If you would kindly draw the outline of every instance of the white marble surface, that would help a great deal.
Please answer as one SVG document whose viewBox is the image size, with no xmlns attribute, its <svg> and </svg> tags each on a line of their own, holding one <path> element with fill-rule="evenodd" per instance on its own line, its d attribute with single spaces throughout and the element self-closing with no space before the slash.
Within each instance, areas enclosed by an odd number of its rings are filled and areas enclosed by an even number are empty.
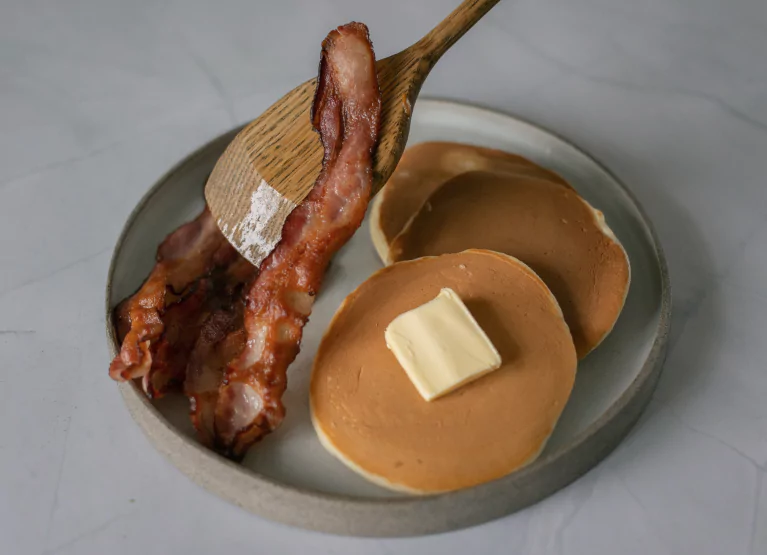
<svg viewBox="0 0 767 555">
<path fill-rule="evenodd" d="M 108 357 L 104 338 L 103 289 L 109 256 L 124 218 L 149 185 L 182 155 L 232 125 L 255 116 L 287 89 L 314 73 L 319 42 L 330 27 L 355 18 L 369 23 L 379 55 L 389 54 L 419 37 L 455 4 L 456 0 L 365 2 L 357 0 L 224 1 L 0 0 L 0 552 L 9 554 L 330 553 L 678 554 L 767 554 L 767 289 L 767 3 L 762 0 L 506 0 L 441 61 L 423 93 L 466 100 L 516 113 L 565 135 L 598 157 L 630 185 L 656 223 L 669 260 L 675 296 L 672 344 L 665 372 L 651 407 L 627 440 L 606 461 L 570 487 L 524 512 L 469 530 L 418 539 L 384 540 L 332 537 L 279 526 L 247 514 L 196 487 L 157 454 L 131 420 L 106 372 Z"/>
</svg>

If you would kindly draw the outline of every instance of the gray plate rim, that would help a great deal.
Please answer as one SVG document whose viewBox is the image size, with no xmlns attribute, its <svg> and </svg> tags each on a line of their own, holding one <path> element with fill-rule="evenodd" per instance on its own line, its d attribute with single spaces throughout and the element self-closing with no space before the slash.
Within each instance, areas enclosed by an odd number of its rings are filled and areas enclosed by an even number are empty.
<svg viewBox="0 0 767 555">
<path fill-rule="evenodd" d="M 156 448 L 193 481 L 213 493 L 255 514 L 281 523 L 329 533 L 375 537 L 420 535 L 448 531 L 479 524 L 513 512 L 541 500 L 573 481 L 593 467 L 613 450 L 633 426 L 648 403 L 660 375 L 666 352 L 671 316 L 671 287 L 666 260 L 655 229 L 642 206 L 627 186 L 599 161 L 567 139 L 541 126 L 514 115 L 463 102 L 440 99 L 420 99 L 419 103 L 518 122 L 552 136 L 579 152 L 613 180 L 636 208 L 649 235 L 657 258 L 661 284 L 660 316 L 653 345 L 640 371 L 630 385 L 598 419 L 566 445 L 542 457 L 528 467 L 492 482 L 463 490 L 436 495 L 383 499 L 330 494 L 302 489 L 275 481 L 230 461 L 201 446 L 193 439 L 183 435 L 169 423 L 133 383 L 122 383 L 119 387 L 129 412 Z M 108 270 L 105 301 L 107 342 L 112 358 L 118 349 L 110 303 L 112 285 L 117 261 L 124 241 L 129 234 L 138 215 L 167 181 L 210 149 L 229 142 L 243 126 L 239 126 L 216 137 L 185 157 L 155 182 L 131 212 L 116 243 Z"/>
</svg>

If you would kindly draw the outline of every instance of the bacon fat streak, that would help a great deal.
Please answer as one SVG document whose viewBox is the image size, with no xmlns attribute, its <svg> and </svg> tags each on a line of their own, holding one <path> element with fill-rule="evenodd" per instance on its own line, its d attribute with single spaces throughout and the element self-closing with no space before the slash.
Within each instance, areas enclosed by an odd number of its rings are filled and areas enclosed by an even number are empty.
<svg viewBox="0 0 767 555">
<path fill-rule="evenodd" d="M 247 296 L 244 323 L 247 338 L 241 353 L 225 370 L 215 410 L 215 448 L 233 458 L 242 457 L 251 445 L 279 426 L 285 415 L 282 397 L 287 385 L 287 368 L 298 354 L 303 327 L 307 321 L 326 268 L 333 254 L 348 241 L 362 222 L 369 200 L 372 178 L 372 155 L 378 139 L 381 103 L 375 68 L 375 59 L 366 26 L 352 22 L 331 32 L 323 43 L 317 88 L 312 113 L 313 125 L 320 135 L 324 149 L 323 168 L 310 194 L 288 218 L 283 229 L 281 242 L 264 262 Z"/>
<path fill-rule="evenodd" d="M 186 354 L 194 343 L 213 294 L 215 273 L 235 262 L 240 256 L 220 232 L 210 212 L 206 208 L 195 220 L 183 225 L 170 234 L 158 248 L 156 265 L 138 292 L 121 303 L 115 310 L 118 335 L 121 341 L 121 349 L 110 365 L 109 375 L 116 380 L 142 379 L 142 386 L 149 397 L 158 397 L 182 384 L 186 365 Z"/>
</svg>

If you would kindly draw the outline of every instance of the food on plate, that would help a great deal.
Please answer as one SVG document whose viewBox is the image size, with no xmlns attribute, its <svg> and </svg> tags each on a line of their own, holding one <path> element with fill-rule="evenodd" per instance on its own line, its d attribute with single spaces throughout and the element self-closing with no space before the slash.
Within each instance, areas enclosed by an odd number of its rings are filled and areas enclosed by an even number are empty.
<svg viewBox="0 0 767 555">
<path fill-rule="evenodd" d="M 392 489 L 418 493 L 449 491 L 497 479 L 532 462 L 541 453 L 572 391 L 577 361 L 608 334 L 625 300 L 630 275 L 626 255 L 600 213 L 585 202 L 561 177 L 519 156 L 492 149 L 434 141 L 409 149 L 374 207 L 371 222 L 374 245 L 388 266 L 376 273 L 346 298 L 326 331 L 315 358 L 310 387 L 311 418 L 322 444 L 344 463 L 372 481 Z M 381 116 L 381 99 L 372 47 L 366 26 L 353 22 L 331 32 L 323 43 L 311 119 L 324 148 L 323 167 L 309 195 L 286 219 L 279 242 L 257 270 L 228 243 L 208 210 L 170 234 L 158 248 L 156 265 L 137 293 L 119 304 L 113 312 L 121 349 L 110 365 L 109 375 L 117 381 L 137 380 L 151 399 L 179 390 L 190 400 L 190 418 L 203 444 L 236 461 L 284 420 L 288 367 L 298 354 L 303 332 L 330 260 L 360 226 L 368 206 Z"/>
<path fill-rule="evenodd" d="M 259 271 L 245 258 L 241 257 L 226 270 L 227 286 L 197 331 L 197 339 L 188 355 L 183 389 L 190 402 L 190 417 L 201 442 L 208 446 L 213 446 L 215 438 L 214 419 L 214 412 L 226 364 L 240 354 L 245 345 L 245 331 L 243 327 L 243 320 L 245 295 Z"/>
<path fill-rule="evenodd" d="M 532 270 L 513 257 L 485 250 L 472 250 L 398 263 L 380 270 L 349 295 L 336 313 L 321 342 L 313 366 L 310 389 L 311 413 L 316 432 L 327 449 L 352 469 L 376 483 L 392 489 L 418 493 L 436 493 L 476 485 L 505 475 L 533 461 L 544 447 L 571 393 L 578 361 L 572 339 L 554 295 Z M 456 292 L 501 355 L 501 367 L 429 403 L 423 399 L 386 344 L 383 330 L 399 315 L 431 300 L 446 286 Z"/>
<path fill-rule="evenodd" d="M 372 184 L 372 154 L 377 142 L 380 119 L 381 101 L 375 69 L 375 58 L 365 25 L 352 23 L 331 32 L 323 43 L 320 71 L 312 116 L 314 126 L 319 132 L 325 151 L 322 170 L 311 193 L 286 220 L 280 243 L 261 265 L 260 272 L 247 296 L 244 322 L 247 338 L 243 352 L 227 366 L 215 411 L 216 444 L 221 451 L 234 458 L 241 457 L 252 444 L 280 424 L 285 413 L 281 398 L 287 385 L 286 370 L 298 353 L 302 332 L 328 263 L 335 252 L 349 240 L 361 223 L 367 208 Z"/>
<path fill-rule="evenodd" d="M 210 445 L 211 425 L 206 417 L 210 410 L 209 389 L 217 392 L 221 378 L 221 369 L 212 356 L 225 348 L 231 360 L 237 332 L 242 336 L 243 293 L 257 273 L 257 269 L 237 253 L 219 231 L 209 211 L 205 209 L 196 219 L 180 227 L 166 238 L 158 250 L 158 261 L 147 280 L 137 293 L 120 303 L 115 310 L 117 336 L 122 346 L 110 367 L 110 376 L 119 381 L 141 378 L 143 391 L 151 398 L 159 398 L 170 392 L 183 390 L 190 400 L 192 421 L 204 443 Z M 222 346 L 211 339 L 223 331 L 234 333 Z M 131 358 L 136 351 L 139 356 L 131 365 Z M 224 327 L 222 321 L 229 322 L 229 327 Z"/>
<path fill-rule="evenodd" d="M 433 299 L 399 315 L 387 325 L 384 335 L 386 344 L 423 398 L 430 401 L 448 393 L 500 367 L 502 360 L 497 350 L 455 291 L 446 287 Z"/>
<path fill-rule="evenodd" d="M 158 380 L 163 384 L 183 385 L 190 400 L 192 420 L 203 442 L 231 458 L 240 459 L 250 446 L 279 425 L 285 412 L 281 399 L 287 384 L 286 370 L 297 354 L 303 330 L 329 260 L 361 224 L 369 199 L 372 177 L 372 155 L 378 139 L 381 104 L 373 52 L 366 26 L 353 22 L 332 31 L 324 41 L 312 120 L 324 146 L 323 168 L 309 196 L 287 218 L 280 242 L 258 271 L 241 258 L 221 234 L 207 209 L 198 219 L 179 228 L 164 241 L 158 252 L 158 262 L 140 291 L 117 307 L 115 314 L 122 348 L 110 367 L 110 376 L 121 381 L 143 377 L 147 394 L 154 396 L 152 375 L 171 374 L 172 379 Z M 157 356 L 163 343 L 170 343 L 171 370 Z M 184 303 L 175 317 L 174 306 Z"/>
<path fill-rule="evenodd" d="M 110 365 L 109 374 L 115 380 L 141 379 L 144 391 L 150 397 L 159 397 L 174 389 L 178 389 L 183 382 L 188 354 L 197 337 L 200 327 L 213 306 L 227 296 L 232 285 L 228 280 L 227 267 L 241 265 L 242 258 L 219 231 L 209 210 L 204 210 L 196 219 L 179 227 L 162 242 L 157 251 L 157 262 L 147 279 L 137 293 L 120 303 L 115 310 L 116 327 L 121 349 Z"/>
<path fill-rule="evenodd" d="M 470 248 L 482 248 L 513 255 L 529 265 L 551 289 L 559 302 L 572 333 L 579 358 L 583 358 L 609 334 L 622 310 L 629 287 L 630 271 L 628 258 L 619 241 L 607 225 L 601 212 L 593 208 L 572 189 L 559 180 L 537 175 L 507 172 L 470 171 L 458 174 L 437 187 L 394 239 L 389 242 L 385 258 L 386 263 L 461 251 Z M 397 207 L 395 197 L 390 196 L 385 208 L 393 211 Z"/>
<path fill-rule="evenodd" d="M 451 178 L 469 171 L 488 171 L 537 177 L 569 185 L 558 175 L 520 156 L 499 150 L 459 143 L 434 141 L 415 144 L 405 150 L 393 174 L 384 187 L 371 202 L 370 228 L 372 241 L 381 259 L 387 261 L 389 245 L 424 204 L 432 193 Z"/>
</svg>

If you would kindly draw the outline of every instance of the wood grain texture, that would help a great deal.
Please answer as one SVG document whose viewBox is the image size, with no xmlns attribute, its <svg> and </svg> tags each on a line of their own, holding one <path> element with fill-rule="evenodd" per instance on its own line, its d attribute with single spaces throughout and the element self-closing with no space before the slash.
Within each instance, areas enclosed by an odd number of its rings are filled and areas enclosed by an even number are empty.
<svg viewBox="0 0 767 555">
<path fill-rule="evenodd" d="M 310 112 L 317 80 L 313 79 L 303 83 L 285 95 L 239 133 L 221 156 L 206 185 L 205 192 L 206 199 L 219 225 L 231 242 L 248 260 L 257 265 L 267 256 L 280 237 L 283 223 L 291 208 L 302 201 L 312 188 L 321 168 L 323 151 L 318 136 L 311 127 Z M 499 0 L 465 0 L 444 20 L 421 40 L 399 53 L 378 61 L 376 66 L 383 104 L 380 138 L 374 162 L 373 194 L 380 190 L 393 171 L 404 149 L 409 130 L 412 107 L 427 76 L 440 57 Z M 284 200 L 272 207 L 260 206 L 265 223 L 258 230 L 259 237 L 255 241 L 242 226 L 243 220 L 252 215 L 254 193 L 262 186 L 274 188 Z"/>
</svg>

